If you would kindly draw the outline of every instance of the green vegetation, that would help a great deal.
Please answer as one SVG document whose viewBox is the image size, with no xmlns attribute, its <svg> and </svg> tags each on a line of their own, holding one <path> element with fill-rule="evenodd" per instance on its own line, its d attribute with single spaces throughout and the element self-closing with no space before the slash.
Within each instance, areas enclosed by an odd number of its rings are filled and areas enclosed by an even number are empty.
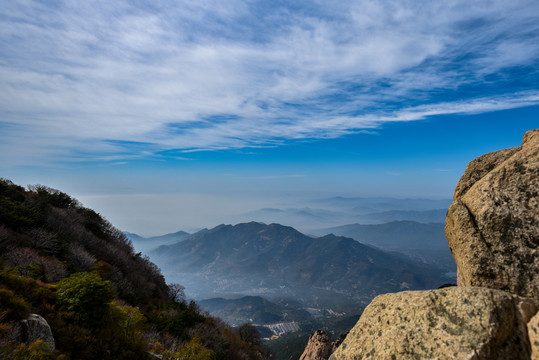
<svg viewBox="0 0 539 360">
<path fill-rule="evenodd" d="M 103 318 L 108 312 L 108 304 L 112 299 L 112 294 L 110 282 L 102 280 L 96 273 L 75 273 L 66 278 L 62 279 L 58 284 L 56 294 L 58 302 L 62 309 L 76 314 L 79 320 L 91 323 L 97 322 Z"/>
<path fill-rule="evenodd" d="M 121 359 L 153 359 L 153 354 L 162 355 L 164 359 L 265 359 L 267 355 L 256 333 L 246 326 L 240 331 L 229 327 L 219 320 L 203 314 L 195 303 L 186 303 L 183 286 L 176 284 L 167 285 L 157 266 L 139 253 L 135 253 L 130 241 L 117 229 L 93 210 L 85 208 L 76 200 L 63 192 L 40 185 L 32 186 L 27 189 L 0 178 L 0 359 Z M 40 314 L 50 326 L 54 337 L 55 349 L 42 341 L 26 342 L 16 330 L 19 325 L 31 313 Z"/>
</svg>

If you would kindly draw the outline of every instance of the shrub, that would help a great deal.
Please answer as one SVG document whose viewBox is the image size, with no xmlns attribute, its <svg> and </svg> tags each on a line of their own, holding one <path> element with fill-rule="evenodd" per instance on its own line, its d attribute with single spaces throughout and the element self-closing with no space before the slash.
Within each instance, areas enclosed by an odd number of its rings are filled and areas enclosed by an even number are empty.
<svg viewBox="0 0 539 360">
<path fill-rule="evenodd" d="M 55 293 L 51 290 L 52 286 L 44 283 L 38 280 L 19 276 L 15 274 L 17 268 L 8 268 L 0 271 L 0 287 L 13 291 L 16 295 L 21 297 L 26 303 L 40 311 L 46 310 L 47 307 L 53 305 L 55 302 Z"/>
<path fill-rule="evenodd" d="M 17 360 L 63 360 L 67 358 L 63 355 L 57 355 L 53 352 L 51 352 L 45 344 L 43 344 L 42 340 L 39 340 L 29 345 L 22 343 L 17 345 L 7 346 L 0 349 L 0 358 L 4 359 Z"/>
<path fill-rule="evenodd" d="M 5 266 L 13 267 L 17 268 L 15 272 L 22 276 L 29 277 L 36 279 L 49 281 L 51 282 L 59 280 L 67 275 L 67 271 L 65 270 L 65 266 L 55 259 L 50 257 L 40 256 L 36 250 L 28 248 L 14 248 L 3 255 L 5 262 Z"/>
<path fill-rule="evenodd" d="M 135 340 L 139 338 L 143 330 L 146 319 L 139 309 L 125 304 L 119 304 L 115 302 L 111 302 L 109 310 L 109 319 L 113 321 L 121 330 L 124 337 L 128 339 Z"/>
<path fill-rule="evenodd" d="M 7 322 L 15 320 L 20 320 L 26 318 L 28 315 L 30 310 L 30 306 L 25 302 L 23 298 L 14 294 L 13 291 L 6 289 L 0 289 L 0 309 L 4 310 L 2 311 L 0 320 L 3 322 Z"/>
<path fill-rule="evenodd" d="M 97 275 L 93 273 L 87 273 L 77 273 L 73 274 L 67 278 L 62 279 L 58 284 L 57 289 L 57 299 L 62 308 L 67 311 L 74 312 L 77 319 L 91 323 L 98 321 L 107 313 L 108 308 L 108 304 L 112 299 L 112 294 L 110 282 L 103 280 Z"/>
</svg>

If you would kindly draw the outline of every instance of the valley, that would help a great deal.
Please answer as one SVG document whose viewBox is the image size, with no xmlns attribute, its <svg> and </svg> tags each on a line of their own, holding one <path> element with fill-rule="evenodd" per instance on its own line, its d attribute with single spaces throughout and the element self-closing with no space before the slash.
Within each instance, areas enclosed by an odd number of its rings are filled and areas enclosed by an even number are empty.
<svg viewBox="0 0 539 360">
<path fill-rule="evenodd" d="M 354 199 L 337 198 L 323 200 L 324 206 L 333 210 L 318 211 L 319 224 L 335 223 L 331 218 L 339 210 L 358 209 L 375 222 L 342 224 L 338 226 L 311 228 L 308 235 L 289 226 L 252 221 L 233 225 L 221 225 L 189 234 L 182 231 L 166 235 L 144 238 L 132 233 L 126 233 L 138 251 L 148 254 L 161 269 L 168 281 L 184 284 L 187 297 L 195 299 L 202 309 L 234 326 L 249 323 L 254 324 L 271 347 L 291 347 L 302 348 L 311 332 L 322 327 L 336 338 L 351 327 L 374 296 L 381 293 L 411 289 L 431 289 L 446 283 L 454 283 L 456 267 L 445 239 L 443 222 L 427 222 L 435 218 L 441 218 L 441 211 L 428 207 L 438 207 L 445 201 L 385 199 Z M 293 210 L 264 209 L 253 213 L 290 214 Z M 309 216 L 305 208 L 301 216 Z M 289 216 L 290 221 L 298 220 L 293 216 Z M 425 222 L 409 220 L 411 217 Z"/>
<path fill-rule="evenodd" d="M 252 219 L 232 225 L 223 224 L 191 233 L 182 231 L 146 238 L 127 232 L 136 249 L 148 255 L 162 270 L 168 281 L 183 284 L 188 298 L 196 300 L 201 309 L 233 326 L 240 326 L 246 323 L 254 325 L 267 346 L 271 348 L 277 359 L 299 358 L 310 335 L 317 329 L 324 329 L 334 341 L 354 325 L 367 304 L 378 294 L 404 290 L 432 289 L 447 283 L 456 283 L 456 268 L 444 234 L 444 219 L 446 210 L 440 210 L 449 200 L 372 198 L 330 198 L 311 202 L 312 207 L 294 208 L 268 208 L 253 211 L 235 219 Z M 295 225 L 286 226 L 274 221 Z"/>
</svg>

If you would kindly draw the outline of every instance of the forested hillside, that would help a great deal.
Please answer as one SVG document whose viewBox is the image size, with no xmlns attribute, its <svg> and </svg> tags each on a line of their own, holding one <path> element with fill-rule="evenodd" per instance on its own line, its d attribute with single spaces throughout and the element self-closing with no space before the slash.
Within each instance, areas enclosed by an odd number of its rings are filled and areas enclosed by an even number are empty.
<svg viewBox="0 0 539 360">
<path fill-rule="evenodd" d="M 76 200 L 63 192 L 43 186 L 33 186 L 27 189 L 0 178 L 0 359 L 150 359 L 158 357 L 164 359 L 229 359 L 264 358 L 268 356 L 262 348 L 254 328 L 247 325 L 237 330 L 230 328 L 218 319 L 203 314 L 194 302 L 187 303 L 183 295 L 183 287 L 178 284 L 167 284 L 158 267 L 146 257 L 134 252 L 132 245 L 125 235 L 94 211 L 84 207 Z M 21 330 L 21 326 L 31 313 L 41 315 L 51 327 L 53 337 L 52 341 L 34 340 Z"/>
</svg>

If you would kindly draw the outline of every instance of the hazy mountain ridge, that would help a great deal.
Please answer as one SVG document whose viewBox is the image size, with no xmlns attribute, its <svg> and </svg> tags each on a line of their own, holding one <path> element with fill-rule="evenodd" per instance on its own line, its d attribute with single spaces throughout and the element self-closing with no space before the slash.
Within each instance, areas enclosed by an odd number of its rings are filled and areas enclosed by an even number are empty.
<svg viewBox="0 0 539 360">
<path fill-rule="evenodd" d="M 172 244 L 183 240 L 190 236 L 191 234 L 181 230 L 176 232 L 162 235 L 158 236 L 148 237 L 143 237 L 137 234 L 125 231 L 124 233 L 127 238 L 132 241 L 133 245 L 137 251 L 147 252 L 153 249 L 163 245 Z"/>
<path fill-rule="evenodd" d="M 450 199 L 435 200 L 429 199 L 366 198 L 355 198 L 335 197 L 326 199 L 320 199 L 307 202 L 304 207 L 277 207 L 257 209 L 237 216 L 231 216 L 231 220 L 237 223 L 252 221 L 260 221 L 266 223 L 278 223 L 292 226 L 306 233 L 310 233 L 314 230 L 326 227 L 340 226 L 353 223 L 370 224 L 380 224 L 392 221 L 414 221 L 422 223 L 444 223 L 446 210 L 450 203 Z"/>
<path fill-rule="evenodd" d="M 356 209 L 354 210 L 367 213 L 396 210 L 412 210 L 419 211 L 446 208 L 451 203 L 451 199 L 433 199 L 411 198 L 405 198 L 403 199 L 387 197 L 333 197 L 331 198 L 319 199 L 312 202 L 317 204 L 337 208 Z"/>
<path fill-rule="evenodd" d="M 421 223 L 444 223 L 447 210 L 445 209 L 433 209 L 431 210 L 395 210 L 372 213 L 364 214 L 359 216 L 357 220 L 365 224 L 370 224 L 397 221 L 413 221 Z"/>
<path fill-rule="evenodd" d="M 446 280 L 439 269 L 404 258 L 360 243 L 352 239 L 333 235 L 313 238 L 299 232 L 293 228 L 277 224 L 268 225 L 252 222 L 235 225 L 221 225 L 201 233 L 196 233 L 180 243 L 160 247 L 151 253 L 152 257 L 163 269 L 168 278 L 178 278 L 197 296 L 213 297 L 215 293 L 236 292 L 253 295 L 272 295 L 291 296 L 296 299 L 310 299 L 314 302 L 321 301 L 325 297 L 337 297 L 361 299 L 369 299 L 377 293 L 410 288 L 429 288 L 438 286 Z"/>
<path fill-rule="evenodd" d="M 362 243 L 378 247 L 387 250 L 399 252 L 424 262 L 435 264 L 447 271 L 456 271 L 456 267 L 444 233 L 444 223 L 430 223 L 426 224 L 412 221 L 394 221 L 383 224 L 350 224 L 336 227 L 320 229 L 314 232 L 317 234 L 331 233 L 352 238 Z"/>
</svg>

